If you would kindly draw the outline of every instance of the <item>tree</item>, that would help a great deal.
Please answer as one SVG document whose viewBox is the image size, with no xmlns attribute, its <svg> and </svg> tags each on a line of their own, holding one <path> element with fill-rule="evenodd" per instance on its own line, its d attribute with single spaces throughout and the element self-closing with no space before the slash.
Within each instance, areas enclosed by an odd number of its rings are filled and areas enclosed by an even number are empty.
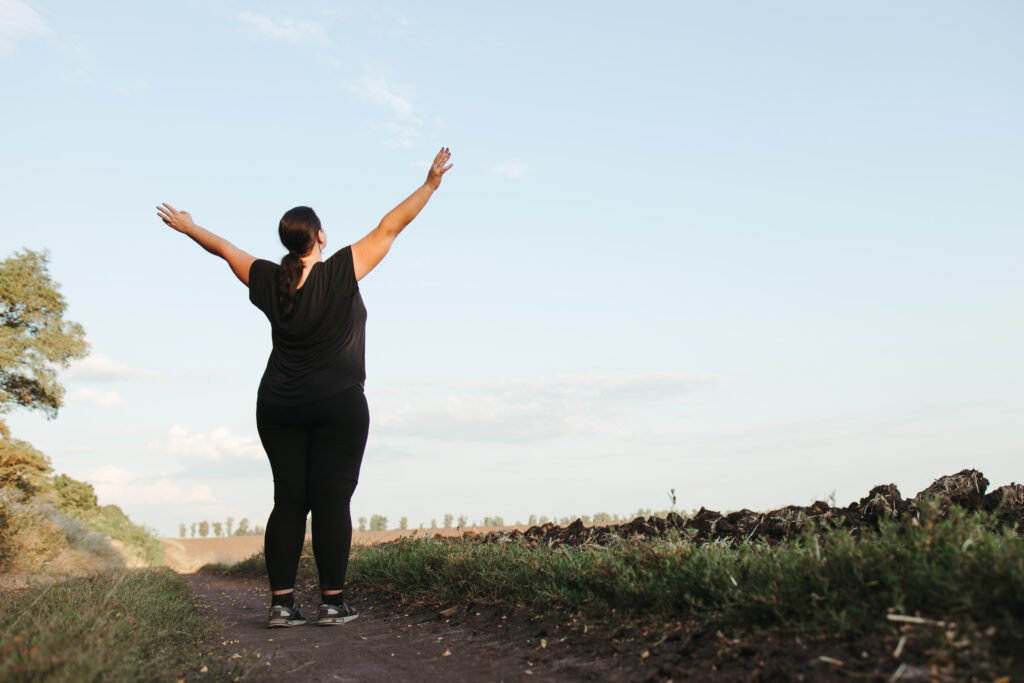
<svg viewBox="0 0 1024 683">
<path fill-rule="evenodd" d="M 458 527 L 461 528 L 465 527 L 468 521 L 466 515 L 459 515 L 457 522 Z M 446 525 L 447 529 L 450 525 Z"/>
<path fill-rule="evenodd" d="M 407 517 L 402 517 L 400 518 L 399 525 L 399 529 L 404 530 L 408 529 L 408 521 Z"/>
<path fill-rule="evenodd" d="M 537 521 L 537 517 L 535 514 L 531 514 L 528 519 L 528 523 L 531 527 L 532 526 L 536 525 Z"/>
<path fill-rule="evenodd" d="M 234 518 L 229 516 L 226 521 L 226 536 L 232 536 L 232 530 L 234 522 Z"/>
<path fill-rule="evenodd" d="M 452 523 L 453 519 L 453 514 L 444 514 L 444 528 L 451 528 Z"/>
<path fill-rule="evenodd" d="M 23 250 L 0 262 L 0 414 L 18 406 L 41 411 L 49 418 L 54 418 L 63 403 L 64 389 L 57 380 L 57 370 L 68 366 L 70 361 L 88 355 L 84 329 L 79 323 L 63 320 L 66 304 L 57 284 L 50 278 L 47 268 L 48 253 Z"/>
<path fill-rule="evenodd" d="M 0 419 L 0 488 L 11 486 L 31 495 L 45 487 L 45 477 L 51 470 L 50 461 L 44 454 L 37 450 L 27 442 L 11 438 L 6 424 Z M 0 524 L 0 534 L 5 525 Z"/>
<path fill-rule="evenodd" d="M 366 525 L 367 521 L 366 517 L 358 517 L 358 530 L 364 533 L 367 529 Z"/>
<path fill-rule="evenodd" d="M 196 535 L 197 531 L 197 523 L 192 521 L 191 526 L 191 536 L 193 539 Z"/>
<path fill-rule="evenodd" d="M 210 525 L 208 521 L 200 521 L 199 524 L 199 535 L 204 538 L 208 536 L 210 528 Z"/>
<path fill-rule="evenodd" d="M 249 522 L 248 518 L 242 518 L 239 522 L 239 524 L 235 535 L 242 536 L 250 534 Z"/>
<path fill-rule="evenodd" d="M 371 515 L 370 522 L 370 531 L 379 530 L 387 530 L 387 520 L 386 516 L 374 514 L 375 515 Z"/>
<path fill-rule="evenodd" d="M 184 523 L 180 523 L 179 526 L 179 534 L 180 538 L 185 538 L 186 536 L 186 526 Z"/>
<path fill-rule="evenodd" d="M 217 537 L 221 537 L 223 534 L 223 524 L 220 522 L 215 522 L 211 525 L 213 526 L 214 534 Z"/>
<path fill-rule="evenodd" d="M 431 522 L 431 529 L 436 529 L 437 527 L 437 523 L 436 519 L 432 519 Z"/>
</svg>

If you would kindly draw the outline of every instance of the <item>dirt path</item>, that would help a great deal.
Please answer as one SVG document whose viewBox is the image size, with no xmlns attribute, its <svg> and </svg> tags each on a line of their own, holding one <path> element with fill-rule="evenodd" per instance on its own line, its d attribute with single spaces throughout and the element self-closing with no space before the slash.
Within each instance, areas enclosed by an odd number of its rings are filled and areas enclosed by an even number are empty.
<svg viewBox="0 0 1024 683">
<path fill-rule="evenodd" d="M 813 636 L 777 631 L 726 636 L 714 622 L 679 623 L 660 638 L 631 638 L 597 627 L 586 632 L 571 624 L 497 606 L 465 605 L 446 608 L 423 604 L 405 605 L 385 592 L 350 589 L 349 602 L 360 610 L 360 618 L 339 627 L 318 627 L 312 624 L 286 629 L 265 629 L 268 599 L 264 580 L 231 578 L 206 574 L 187 574 L 188 581 L 225 629 L 213 655 L 248 663 L 248 680 L 423 682 L 598 681 L 666 683 L 685 681 L 913 681 L 992 680 L 988 675 L 974 676 L 969 662 L 935 661 L 934 641 L 927 626 L 902 626 L 899 634 L 883 631 L 848 639 L 836 634 Z M 315 617 L 313 586 L 298 587 L 298 601 L 306 618 Z M 1019 664 L 1004 672 L 1020 675 Z M 200 677 L 190 670 L 185 678 Z"/>
<path fill-rule="evenodd" d="M 522 616 L 508 616 L 493 608 L 457 608 L 442 615 L 436 606 L 403 606 L 381 595 L 351 593 L 348 601 L 359 609 L 361 617 L 340 627 L 319 627 L 312 624 L 286 629 L 265 629 L 268 602 L 265 581 L 203 574 L 184 575 L 217 619 L 226 624 L 216 655 L 246 661 L 252 666 L 247 679 L 321 681 L 517 681 L 636 680 L 622 673 L 628 669 L 618 656 L 595 657 L 578 651 L 567 635 L 559 635 L 559 626 Z M 315 618 L 314 594 L 300 589 L 297 593 L 299 605 L 307 619 Z"/>
</svg>

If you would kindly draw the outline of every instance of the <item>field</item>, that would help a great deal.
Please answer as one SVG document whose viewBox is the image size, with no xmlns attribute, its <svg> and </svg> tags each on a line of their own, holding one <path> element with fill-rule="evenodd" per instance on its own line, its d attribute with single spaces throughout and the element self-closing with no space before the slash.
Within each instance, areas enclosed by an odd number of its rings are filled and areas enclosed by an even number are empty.
<svg viewBox="0 0 1024 683">
<path fill-rule="evenodd" d="M 207 564 L 231 564 L 249 557 L 263 549 L 263 535 L 243 536 L 196 538 L 161 538 L 160 543 L 165 553 L 164 564 L 178 572 L 192 572 Z M 374 531 L 353 531 L 353 545 L 358 546 L 389 542 L 399 538 L 430 535 L 459 536 L 470 530 L 476 533 L 488 533 L 496 531 L 527 530 L 527 526 L 507 526 L 503 527 L 475 527 L 471 529 L 445 528 L 427 530 L 411 529 L 404 530 L 394 529 Z"/>
<path fill-rule="evenodd" d="M 979 473 L 967 470 L 941 479 L 912 499 L 904 500 L 893 485 L 882 486 L 843 509 L 822 502 L 763 513 L 701 511 L 692 517 L 640 518 L 622 525 L 587 528 L 580 523 L 449 537 L 407 538 L 353 550 L 348 592 L 353 603 L 368 609 L 375 619 L 350 632 L 366 638 L 352 643 L 374 661 L 382 646 L 409 666 L 437 672 L 445 680 L 480 680 L 479 661 L 492 662 L 491 675 L 520 680 L 776 680 L 1007 680 L 1024 675 L 1024 547 L 1017 532 L 1024 507 L 1024 486 L 1011 485 L 987 493 L 988 483 Z M 208 577 L 223 595 L 226 579 L 261 576 L 263 560 L 259 555 Z M 315 600 L 315 569 L 306 552 L 299 595 L 305 605 Z M 241 643 L 251 642 L 261 614 L 236 630 Z M 291 648 L 277 654 L 284 666 L 299 666 Z M 321 655 L 311 655 L 307 672 L 317 672 Z M 393 625 L 381 644 L 380 623 Z M 254 597 L 263 587 L 249 583 Z"/>
<path fill-rule="evenodd" d="M 821 502 L 760 513 L 700 511 L 691 515 L 651 516 L 616 525 L 555 525 L 432 533 L 368 532 L 392 539 L 362 535 L 353 549 L 346 597 L 361 613 L 358 620 L 339 628 L 302 627 L 268 632 L 265 628 L 267 592 L 261 551 L 239 562 L 223 562 L 259 547 L 260 537 L 175 540 L 192 564 L 205 555 L 220 555 L 221 562 L 181 576 L 165 570 L 127 570 L 4 594 L 4 680 L 65 680 L 73 670 L 79 680 L 146 680 L 158 678 L 341 680 L 499 680 L 730 681 L 739 680 L 1008 681 L 1024 679 L 1024 544 L 1019 533 L 1024 512 L 1024 485 L 1008 485 L 991 490 L 981 473 L 966 469 L 905 500 L 894 485 L 881 485 L 844 509 Z M 307 543 L 296 589 L 298 603 L 309 617 L 318 601 L 315 566 Z M 174 610 L 150 609 L 171 602 Z"/>
</svg>

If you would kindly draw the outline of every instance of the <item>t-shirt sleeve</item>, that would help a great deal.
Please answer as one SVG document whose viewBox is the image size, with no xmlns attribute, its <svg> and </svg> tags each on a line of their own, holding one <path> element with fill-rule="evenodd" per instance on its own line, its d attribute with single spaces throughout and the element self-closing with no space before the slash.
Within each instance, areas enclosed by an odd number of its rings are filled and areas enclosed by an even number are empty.
<svg viewBox="0 0 1024 683">
<path fill-rule="evenodd" d="M 346 246 L 328 258 L 325 263 L 330 282 L 333 287 L 339 287 L 342 294 L 349 295 L 355 292 L 359 287 L 355 277 L 351 246 Z"/>
<path fill-rule="evenodd" d="M 278 265 L 268 260 L 258 259 L 250 265 L 249 278 L 249 300 L 256 306 L 265 312 L 269 310 L 273 295 L 273 288 L 275 272 Z"/>
</svg>

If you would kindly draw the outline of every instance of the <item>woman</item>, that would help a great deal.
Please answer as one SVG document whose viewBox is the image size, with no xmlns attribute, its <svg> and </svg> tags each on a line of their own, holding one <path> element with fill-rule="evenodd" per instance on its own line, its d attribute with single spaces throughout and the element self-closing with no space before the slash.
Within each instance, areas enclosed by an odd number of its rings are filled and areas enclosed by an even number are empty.
<svg viewBox="0 0 1024 683">
<path fill-rule="evenodd" d="M 385 216 L 369 234 L 323 261 L 326 234 L 310 207 L 296 207 L 285 213 L 279 224 L 280 239 L 288 251 L 279 265 L 254 257 L 194 223 L 189 213 L 165 204 L 157 208 L 162 222 L 192 238 L 207 251 L 225 259 L 236 276 L 249 287 L 249 300 L 264 312 L 271 324 L 273 348 L 257 393 L 257 428 L 274 476 L 274 507 L 266 526 L 265 551 L 272 598 L 268 627 L 287 627 L 306 623 L 294 602 L 293 587 L 304 538 L 306 514 L 312 512 L 313 548 L 319 574 L 322 597 L 316 624 L 337 625 L 357 618 L 357 611 L 345 603 L 343 591 L 351 544 L 352 527 L 349 503 L 356 485 L 370 422 L 363 390 L 366 312 L 356 284 L 384 258 L 398 234 L 413 220 L 439 186 L 444 173 L 451 169 L 449 149 L 442 147 L 432 163 L 425 183 Z"/>
</svg>

